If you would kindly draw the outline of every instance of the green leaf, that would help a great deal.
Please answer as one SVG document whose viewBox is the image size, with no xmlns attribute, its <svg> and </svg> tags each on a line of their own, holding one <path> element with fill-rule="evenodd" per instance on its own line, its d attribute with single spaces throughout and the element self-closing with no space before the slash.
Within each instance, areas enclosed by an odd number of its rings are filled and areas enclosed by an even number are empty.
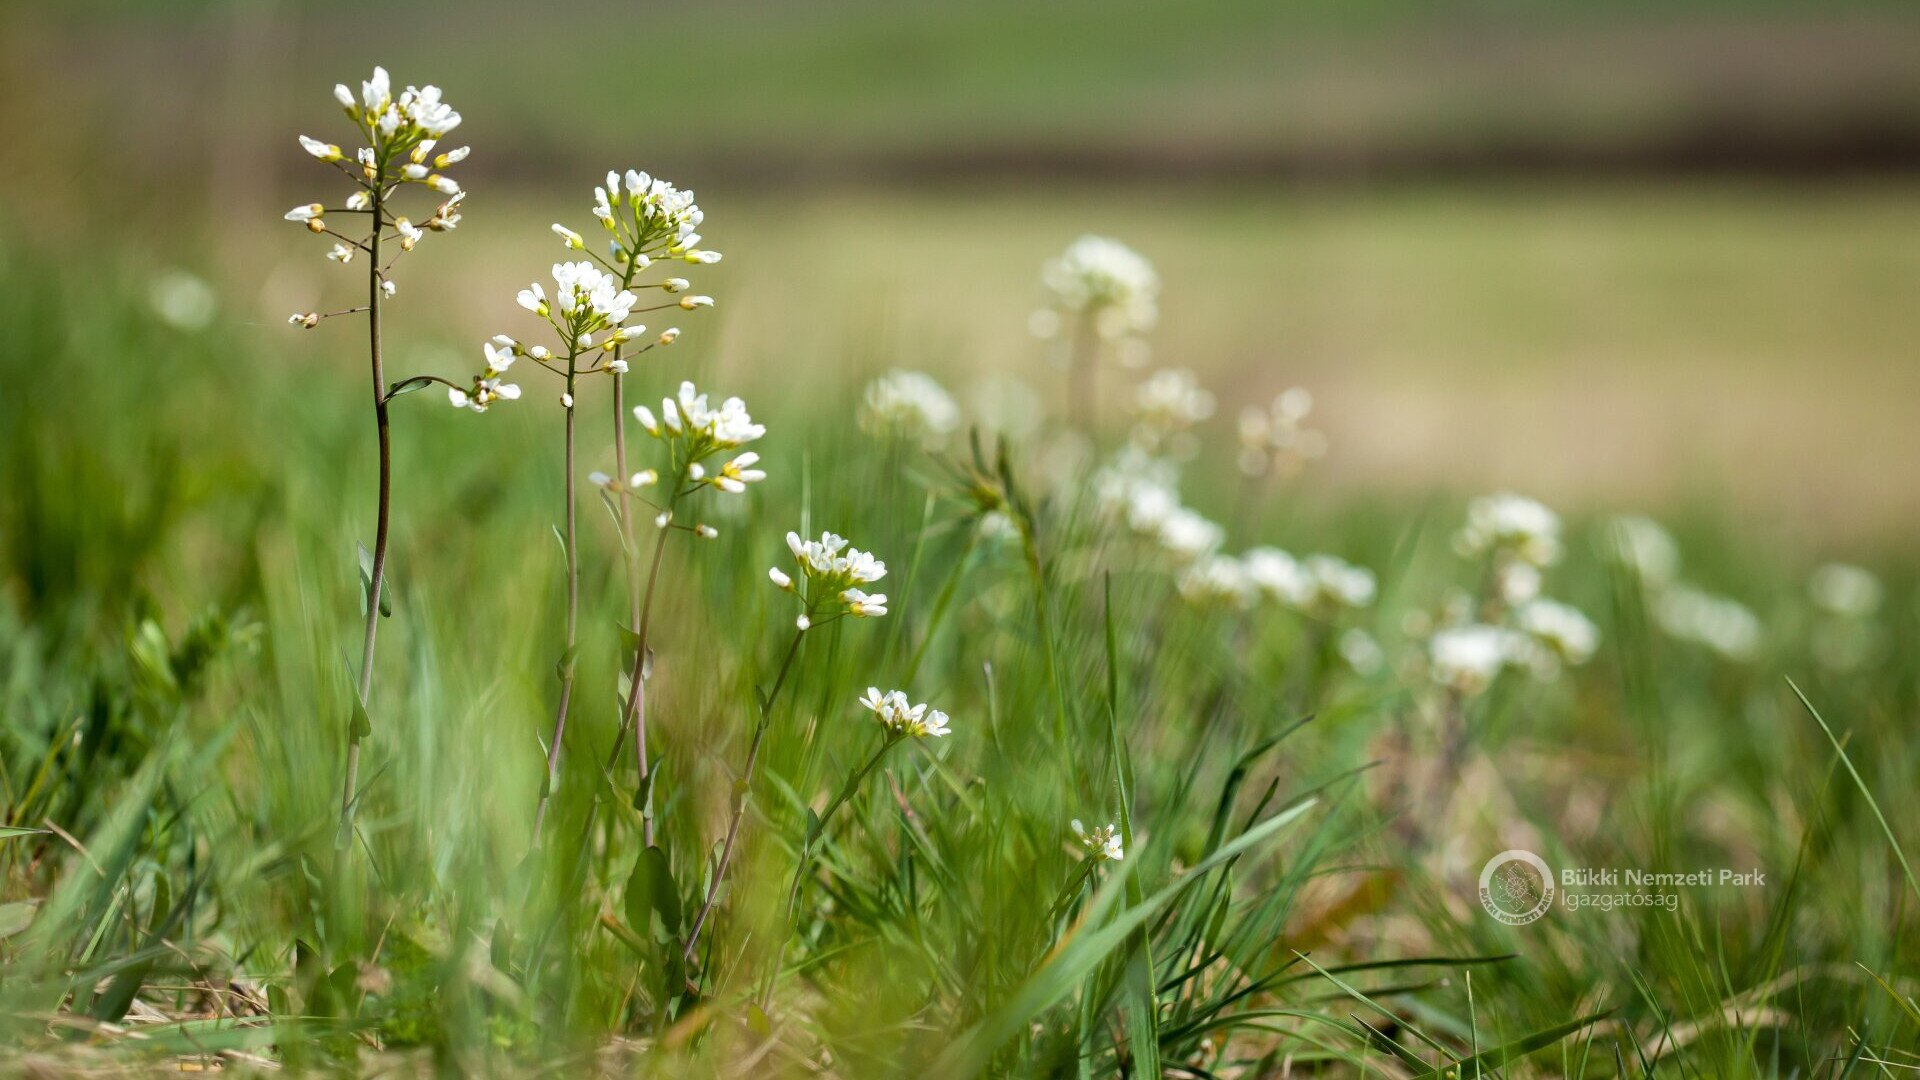
<svg viewBox="0 0 1920 1080">
<path fill-rule="evenodd" d="M 415 376 L 391 385 L 386 394 L 386 400 L 391 401 L 396 398 L 425 388 L 433 384 L 434 380 L 428 376 Z"/>
<path fill-rule="evenodd" d="M 25 930 L 31 923 L 39 904 L 38 900 L 24 900 L 0 905 L 0 939 L 4 939 Z"/>
<path fill-rule="evenodd" d="M 373 589 L 373 555 L 364 545 L 356 542 L 356 548 L 362 586 L 360 613 L 364 618 Z M 392 592 L 391 575 L 383 570 L 382 591 L 380 606 L 380 614 L 384 617 L 392 617 Z"/>
<path fill-rule="evenodd" d="M 8 826 L 0 825 L 0 841 L 31 835 L 46 835 L 47 830 L 15 826 Z"/>
<path fill-rule="evenodd" d="M 563 681 L 570 679 L 580 646 L 576 643 L 565 650 L 557 662 L 555 670 L 558 677 Z"/>
<path fill-rule="evenodd" d="M 665 852 L 659 846 L 649 846 L 639 854 L 628 881 L 623 904 L 629 927 L 643 937 L 650 936 L 653 915 L 658 914 L 662 926 L 670 938 L 678 935 L 682 917 L 682 908 L 677 885 L 673 878 Z"/>
<path fill-rule="evenodd" d="M 1802 704 L 1824 732 L 1873 813 L 1916 898 L 1920 898 L 1920 884 L 1878 803 L 1841 743 L 1819 712 L 1795 683 L 1789 678 L 1788 684 Z"/>
<path fill-rule="evenodd" d="M 639 780 L 631 803 L 635 810 L 644 814 L 650 802 L 652 791 L 656 784 L 661 771 L 661 767 L 666 755 L 662 754 L 650 760 L 647 776 Z"/>
<path fill-rule="evenodd" d="M 355 697 L 352 702 L 349 725 L 351 737 L 356 740 L 363 739 L 369 736 L 372 732 L 370 718 L 363 704 Z"/>
<path fill-rule="evenodd" d="M 1486 1070 L 1497 1069 L 1555 1043 L 1575 1032 L 1587 1027 L 1612 1014 L 1612 1009 L 1595 1013 L 1545 1029 L 1480 1054 L 1459 1063 L 1433 1068 L 1417 1076 L 1414 1080 L 1443 1080 L 1449 1078 L 1482 1075 Z"/>
</svg>

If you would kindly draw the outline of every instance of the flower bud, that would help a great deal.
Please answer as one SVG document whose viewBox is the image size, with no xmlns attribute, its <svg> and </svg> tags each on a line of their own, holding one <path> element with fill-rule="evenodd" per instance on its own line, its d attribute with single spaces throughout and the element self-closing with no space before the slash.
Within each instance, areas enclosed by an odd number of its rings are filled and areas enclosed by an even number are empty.
<svg viewBox="0 0 1920 1080">
<path fill-rule="evenodd" d="M 689 311 L 704 307 L 712 307 L 714 303 L 713 297 L 702 295 L 684 297 L 678 302 L 678 306 Z"/>
<path fill-rule="evenodd" d="M 681 332 L 679 328 L 675 327 L 671 327 L 664 331 L 657 340 L 658 344 L 663 346 L 673 344 Z"/>
<path fill-rule="evenodd" d="M 584 242 L 581 235 L 559 223 L 555 223 L 551 227 L 553 232 L 562 239 L 565 246 L 572 250 L 584 250 Z"/>
</svg>

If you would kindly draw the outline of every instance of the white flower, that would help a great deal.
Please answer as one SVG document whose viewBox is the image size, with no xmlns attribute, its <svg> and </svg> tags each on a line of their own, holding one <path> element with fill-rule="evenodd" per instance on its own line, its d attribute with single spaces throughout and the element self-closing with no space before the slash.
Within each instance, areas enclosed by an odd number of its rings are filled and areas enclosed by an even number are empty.
<svg viewBox="0 0 1920 1080">
<path fill-rule="evenodd" d="M 769 569 L 768 577 L 779 589 L 790 591 L 794 588 L 791 577 L 776 567 Z"/>
<path fill-rule="evenodd" d="M 1178 581 L 1178 588 L 1182 596 L 1192 603 L 1204 605 L 1218 605 L 1230 608 L 1244 608 L 1250 604 L 1256 593 L 1254 584 L 1241 561 L 1225 555 L 1207 555 L 1197 560 L 1182 573 Z"/>
<path fill-rule="evenodd" d="M 326 143 L 303 134 L 298 137 L 300 144 L 305 151 L 315 158 L 324 162 L 340 161 L 344 155 L 340 147 L 336 145 Z"/>
<path fill-rule="evenodd" d="M 542 286 L 538 282 L 534 282 L 526 289 L 520 290 L 516 298 L 519 305 L 531 312 L 545 316 L 549 309 Z"/>
<path fill-rule="evenodd" d="M 551 225 L 552 230 L 563 242 L 564 246 L 572 250 L 581 250 L 585 247 L 583 238 L 580 234 L 558 223 Z"/>
<path fill-rule="evenodd" d="M 1646 587 L 1657 589 L 1670 583 L 1677 577 L 1681 563 L 1680 551 L 1677 543 L 1669 532 L 1657 522 L 1644 516 L 1624 515 L 1613 518 L 1606 527 L 1611 555 L 1622 565 L 1635 572 Z"/>
<path fill-rule="evenodd" d="M 1088 830 L 1079 819 L 1070 821 L 1071 830 L 1078 839 L 1088 856 L 1096 861 L 1120 861 L 1124 858 L 1123 841 L 1117 825 L 1112 823 Z"/>
<path fill-rule="evenodd" d="M 860 418 L 863 427 L 872 432 L 904 434 L 934 441 L 948 434 L 958 426 L 960 415 L 959 408 L 950 394 L 932 377 L 918 371 L 892 370 L 874 380 L 865 390 Z"/>
<path fill-rule="evenodd" d="M 1464 556 L 1475 557 L 1493 552 L 1509 555 L 1538 567 L 1545 567 L 1557 561 L 1561 552 L 1559 516 L 1539 502 L 1511 493 L 1502 493 L 1475 499 L 1469 504 L 1467 523 L 1455 538 L 1455 547 Z"/>
<path fill-rule="evenodd" d="M 1247 551 L 1243 557 L 1246 575 L 1250 582 L 1260 593 L 1273 600 L 1289 606 L 1302 607 L 1310 602 L 1315 585 L 1312 578 L 1299 562 L 1286 552 L 1274 547 L 1258 547 Z"/>
<path fill-rule="evenodd" d="M 847 607 L 848 613 L 857 617 L 879 617 L 887 614 L 887 596 L 883 594 L 868 594 L 856 588 L 849 588 L 841 593 L 839 598 Z"/>
<path fill-rule="evenodd" d="M 1086 234 L 1072 243 L 1060 257 L 1045 264 L 1041 277 L 1062 309 L 1091 316 L 1096 330 L 1103 338 L 1114 339 L 1141 334 L 1151 330 L 1157 319 L 1158 276 L 1145 258 L 1115 239 Z"/>
<path fill-rule="evenodd" d="M 473 387 L 469 392 L 450 387 L 448 394 L 451 404 L 456 407 L 467 408 L 477 413 L 484 413 L 495 401 L 519 399 L 521 389 L 515 384 L 504 384 L 496 377 L 483 376 L 475 379 Z"/>
<path fill-rule="evenodd" d="M 1301 566 L 1310 584 L 1307 601 L 1303 606 L 1324 611 L 1337 608 L 1360 608 L 1371 604 L 1377 591 L 1375 578 L 1371 571 L 1345 562 L 1331 555 L 1318 554 L 1305 557 Z"/>
<path fill-rule="evenodd" d="M 739 455 L 722 466 L 706 481 L 724 492 L 736 494 L 744 492 L 748 483 L 757 482 L 765 478 L 765 472 L 751 467 L 759 460 L 759 454 L 752 452 Z"/>
<path fill-rule="evenodd" d="M 1337 649 L 1343 660 L 1359 675 L 1369 675 L 1379 670 L 1385 661 L 1384 653 L 1376 640 L 1362 628 L 1352 627 L 1343 632 L 1337 642 Z"/>
<path fill-rule="evenodd" d="M 1655 605 L 1654 614 L 1661 627 L 1670 635 L 1705 646 L 1729 661 L 1751 660 L 1758 651 L 1763 632 L 1762 624 L 1752 611 L 1734 600 L 1713 596 L 1687 585 L 1676 585 L 1662 594 Z"/>
<path fill-rule="evenodd" d="M 336 243 L 326 256 L 331 260 L 346 264 L 352 262 L 356 249 L 345 244 Z"/>
<path fill-rule="evenodd" d="M 692 310 L 703 307 L 711 307 L 715 304 L 712 296 L 700 295 L 683 297 L 677 302 L 679 307 L 685 310 Z"/>
<path fill-rule="evenodd" d="M 1177 507 L 1161 521 L 1158 539 L 1163 547 L 1177 558 L 1184 560 L 1196 559 L 1213 551 L 1225 538 L 1224 528 L 1189 508 Z"/>
<path fill-rule="evenodd" d="M 1429 662 L 1434 681 L 1462 695 L 1476 695 L 1486 690 L 1504 667 L 1523 656 L 1525 642 L 1514 630 L 1478 623 L 1438 630 L 1429 641 Z"/>
<path fill-rule="evenodd" d="M 324 212 L 324 205 L 316 202 L 295 207 L 283 215 L 284 220 L 305 224 L 320 219 Z"/>
<path fill-rule="evenodd" d="M 1518 607 L 1514 613 L 1514 621 L 1520 630 L 1530 635 L 1560 660 L 1575 665 L 1584 663 L 1591 658 L 1598 646 L 1599 632 L 1596 626 L 1579 611 L 1571 606 L 1547 599 L 1534 599 Z"/>
<path fill-rule="evenodd" d="M 924 703 L 912 704 L 903 690 L 883 691 L 871 686 L 858 702 L 874 715 L 888 732 L 895 736 L 908 736 L 917 738 L 942 737 L 949 735 L 948 716 Z"/>
<path fill-rule="evenodd" d="M 1884 591 L 1877 577 L 1861 567 L 1838 563 L 1829 563 L 1815 570 L 1809 579 L 1809 592 L 1815 605 L 1828 614 L 1843 618 L 1864 619 L 1873 615 L 1881 605 Z"/>
</svg>

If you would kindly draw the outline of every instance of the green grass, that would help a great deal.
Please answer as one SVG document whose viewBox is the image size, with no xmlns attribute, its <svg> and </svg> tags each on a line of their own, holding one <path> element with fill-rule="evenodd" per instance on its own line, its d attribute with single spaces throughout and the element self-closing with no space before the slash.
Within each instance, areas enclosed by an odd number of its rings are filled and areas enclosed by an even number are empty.
<svg viewBox="0 0 1920 1080">
<path fill-rule="evenodd" d="M 865 436 L 850 423 L 856 389 L 874 367 L 922 363 L 913 333 L 875 349 L 813 329 L 784 352 L 764 343 L 782 316 L 723 328 L 691 321 L 680 349 L 637 370 L 635 398 L 653 400 L 689 376 L 754 408 L 770 479 L 717 520 L 719 539 L 670 551 L 650 702 L 662 854 L 642 859 L 630 766 L 598 771 L 613 733 L 625 591 L 609 519 L 585 499 L 581 687 L 547 847 L 528 853 L 561 642 L 560 443 L 552 386 L 528 372 L 528 397 L 478 418 L 420 394 L 395 402 L 398 529 L 355 849 L 336 864 L 332 831 L 359 622 L 354 546 L 371 535 L 373 451 L 354 326 L 171 328 L 151 314 L 142 259 L 13 246 L 0 273 L 0 324 L 10 328 L 0 399 L 0 805 L 0 1022 L 5 1068 L 113 1070 L 234 1051 L 301 1069 L 805 1075 L 1115 1075 L 1157 1058 L 1171 1075 L 1413 1074 L 1459 1065 L 1466 1075 L 1842 1076 L 1914 1063 L 1915 924 L 1904 859 L 1915 817 L 1916 555 L 1901 545 L 1873 565 L 1890 587 L 1871 662 L 1843 673 L 1816 662 L 1802 556 L 1723 506 L 1696 507 L 1683 521 L 1688 574 L 1760 611 L 1768 634 L 1752 663 L 1730 663 L 1662 634 L 1584 516 L 1546 586 L 1601 624 L 1600 655 L 1550 683 L 1510 673 L 1464 711 L 1469 747 L 1443 817 L 1409 785 L 1437 755 L 1437 705 L 1402 617 L 1480 579 L 1448 546 L 1462 511 L 1453 499 L 1282 489 L 1250 513 L 1250 537 L 1349 558 L 1380 572 L 1379 604 L 1326 625 L 1270 606 L 1237 616 L 1186 604 L 1164 560 L 1117 536 L 1040 440 L 925 453 Z M 833 529 L 889 561 L 893 614 L 810 632 L 771 725 L 733 875 L 690 970 L 672 958 L 705 885 L 756 708 L 791 634 L 791 601 L 765 581 L 788 529 Z M 1483 915 L 1474 894 L 1481 862 L 1518 845 L 1559 866 L 1764 869 L 1765 887 L 1682 889 L 1678 910 L 1560 911 L 1516 929 Z M 520 323 L 506 290 L 461 288 L 462 277 L 533 278 L 549 258 L 462 229 L 403 270 L 395 333 L 424 345 L 445 324 L 463 341 Z M 898 747 L 816 837 L 808 822 L 881 740 L 854 698 L 895 683 L 953 714 L 952 737 Z M 1458 248 L 1449 215 L 1412 201 L 1399 250 L 1498 261 L 1500 246 Z M 1240 491 L 1218 437 L 1188 474 L 1188 497 L 1224 517 Z M 1126 823 L 1128 858 L 1085 872 L 1066 827 L 1070 818 Z M 744 229 L 722 270 L 743 275 L 727 306 L 778 303 Z M 1351 624 L 1379 637 L 1389 666 L 1361 675 L 1329 656 L 1333 632 Z M 1030 280 L 1038 237 L 978 255 L 1015 283 Z M 599 389 L 587 397 L 583 469 L 607 462 Z M 977 540 L 982 505 L 1010 507 L 1026 540 Z M 1204 289 L 1200 259 L 1175 250 L 1172 300 Z M 964 314 L 1016 325 L 1026 305 L 975 303 Z M 812 857 L 789 932 L 786 900 L 808 841 Z M 472 241 L 480 271 L 426 261 Z M 414 280 L 445 267 L 447 292 Z"/>
</svg>

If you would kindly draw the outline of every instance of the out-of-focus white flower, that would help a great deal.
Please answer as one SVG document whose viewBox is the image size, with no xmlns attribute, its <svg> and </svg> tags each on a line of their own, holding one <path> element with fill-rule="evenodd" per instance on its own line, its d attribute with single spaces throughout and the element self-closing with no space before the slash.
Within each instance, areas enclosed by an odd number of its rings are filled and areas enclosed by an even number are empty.
<svg viewBox="0 0 1920 1080">
<path fill-rule="evenodd" d="M 1241 561 L 1229 556 L 1214 554 L 1199 558 L 1182 573 L 1178 580 L 1178 590 L 1190 602 L 1201 605 L 1214 605 L 1235 609 L 1247 607 L 1256 595 L 1255 587 Z"/>
<path fill-rule="evenodd" d="M 1224 528 L 1181 504 L 1175 484 L 1173 465 L 1154 457 L 1135 446 L 1129 446 L 1095 474 L 1092 483 L 1096 501 L 1102 512 L 1141 537 L 1156 543 L 1182 561 L 1195 559 L 1216 549 L 1224 538 Z"/>
<path fill-rule="evenodd" d="M 1731 599 L 1714 596 L 1687 585 L 1675 585 L 1660 596 L 1654 607 L 1656 619 L 1662 628 L 1672 636 L 1706 646 L 1727 660 L 1748 661 L 1757 654 L 1763 634 L 1763 627 L 1757 616 L 1745 606 Z"/>
<path fill-rule="evenodd" d="M 1509 605 L 1520 605 L 1539 597 L 1543 578 L 1539 569 L 1530 563 L 1510 560 L 1496 567 L 1494 585 L 1496 593 L 1503 602 Z"/>
<path fill-rule="evenodd" d="M 1162 520 L 1158 535 L 1159 543 L 1170 553 L 1180 560 L 1197 559 L 1215 550 L 1225 538 L 1224 528 L 1188 507 L 1177 507 Z"/>
<path fill-rule="evenodd" d="M 1194 426 L 1212 415 L 1216 404 L 1213 395 L 1201 386 L 1197 376 L 1188 369 L 1168 369 L 1154 373 L 1136 388 L 1134 407 L 1135 425 L 1133 436 L 1146 449 L 1156 450 L 1186 436 Z"/>
<path fill-rule="evenodd" d="M 1058 308 L 1091 319 L 1094 329 L 1101 337 L 1112 341 L 1147 333 L 1157 321 L 1157 298 L 1161 282 L 1149 261 L 1116 239 L 1087 234 L 1074 241 L 1060 256 L 1044 265 L 1041 280 L 1052 291 Z"/>
<path fill-rule="evenodd" d="M 1304 420 L 1313 408 L 1311 392 L 1296 386 L 1277 395 L 1269 407 L 1248 406 L 1241 411 L 1238 428 L 1240 444 L 1239 466 L 1248 476 L 1261 476 L 1271 471 L 1290 475 L 1307 462 L 1325 456 L 1326 438 L 1322 432 L 1304 426 Z"/>
<path fill-rule="evenodd" d="M 900 434 L 935 443 L 958 427 L 960 416 L 959 408 L 949 393 L 932 377 L 921 372 L 895 369 L 877 378 L 866 387 L 860 417 L 862 426 L 871 432 L 882 434 Z"/>
<path fill-rule="evenodd" d="M 1621 515 L 1611 519 L 1606 525 L 1609 554 L 1622 565 L 1633 571 L 1647 588 L 1657 589 L 1675 581 L 1680 569 L 1681 556 L 1678 544 L 1666 529 L 1653 519 L 1637 515 Z"/>
<path fill-rule="evenodd" d="M 1268 599 L 1290 606 L 1302 606 L 1308 603 L 1314 586 L 1309 574 L 1291 554 L 1277 548 L 1265 546 L 1248 550 L 1242 558 L 1247 578 Z"/>
<path fill-rule="evenodd" d="M 1371 634 L 1359 627 L 1351 627 L 1344 631 L 1338 639 L 1337 648 L 1340 655 L 1353 671 L 1361 675 L 1370 675 L 1381 669 L 1385 658 L 1383 650 Z"/>
<path fill-rule="evenodd" d="M 335 243 L 326 257 L 343 265 L 351 262 L 357 249 L 341 243 Z"/>
<path fill-rule="evenodd" d="M 1559 660 L 1572 665 L 1580 665 L 1589 660 L 1597 649 L 1599 638 L 1598 628 L 1580 611 L 1568 605 L 1547 599 L 1532 599 L 1514 610 L 1514 622 L 1521 631 L 1530 635 Z"/>
<path fill-rule="evenodd" d="M 1540 568 L 1557 562 L 1561 552 L 1559 517 L 1538 501 L 1510 493 L 1500 493 L 1475 499 L 1469 504 L 1466 524 L 1455 538 L 1456 549 L 1464 556 L 1477 557 L 1491 553 L 1505 554 Z"/>
<path fill-rule="evenodd" d="M 1075 819 L 1070 822 L 1071 830 L 1085 851 L 1088 857 L 1096 861 L 1121 861 L 1124 857 L 1123 840 L 1117 825 L 1112 823 L 1088 830 L 1080 820 Z"/>
<path fill-rule="evenodd" d="M 1879 579 L 1867 569 L 1848 564 L 1830 563 L 1816 568 L 1809 580 L 1809 592 L 1814 604 L 1826 614 L 1848 619 L 1865 619 L 1875 614 L 1882 603 L 1884 591 Z"/>
<path fill-rule="evenodd" d="M 1503 627 L 1479 624 L 1440 629 L 1429 641 L 1429 661 L 1432 674 L 1436 682 L 1463 695 L 1476 695 L 1486 690 L 1504 667 L 1515 659 L 1521 639 L 1516 632 Z"/>
<path fill-rule="evenodd" d="M 482 413 L 495 401 L 519 399 L 521 389 L 516 385 L 503 383 L 500 378 L 511 367 L 518 355 L 518 346 L 513 340 L 502 335 L 481 345 L 486 363 L 482 373 L 476 376 L 470 389 L 465 391 L 450 387 L 447 394 L 452 405 Z"/>
<path fill-rule="evenodd" d="M 858 702 L 873 715 L 892 736 L 917 738 L 944 737 L 950 733 L 948 715 L 923 703 L 917 704 L 911 703 L 905 692 L 898 689 L 884 692 L 871 686 Z"/>
<path fill-rule="evenodd" d="M 180 330 L 197 331 L 210 325 L 217 311 L 218 301 L 214 288 L 203 279 L 184 270 L 175 269 L 163 272 L 152 281 L 148 291 L 148 301 L 154 312 L 166 323 Z M 303 315 L 298 325 L 306 325 Z"/>
<path fill-rule="evenodd" d="M 1324 612 L 1344 608 L 1361 608 L 1371 604 L 1377 592 L 1377 584 L 1373 572 L 1330 555 L 1317 554 L 1308 556 L 1300 563 L 1310 586 L 1302 608 Z"/>
</svg>

